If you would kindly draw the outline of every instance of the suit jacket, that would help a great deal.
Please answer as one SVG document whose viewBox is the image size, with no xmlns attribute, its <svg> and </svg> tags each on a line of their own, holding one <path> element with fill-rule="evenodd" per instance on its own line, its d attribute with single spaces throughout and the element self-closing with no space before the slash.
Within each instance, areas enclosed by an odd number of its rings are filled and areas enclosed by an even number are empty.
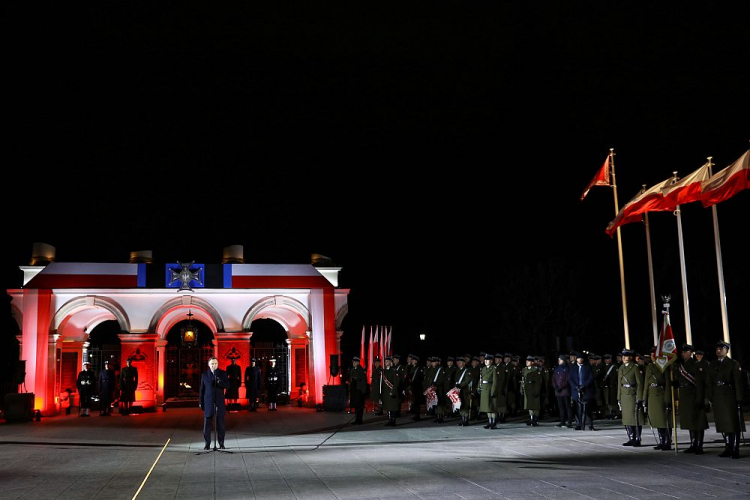
<svg viewBox="0 0 750 500">
<path fill-rule="evenodd" d="M 217 369 L 213 375 L 210 369 L 202 373 L 199 394 L 199 406 L 204 410 L 204 417 L 214 417 L 214 402 L 215 400 L 217 413 L 224 416 L 226 410 L 225 401 L 225 391 L 229 386 L 227 374 L 224 370 Z M 215 385 L 214 382 L 214 374 L 215 376 Z"/>
</svg>

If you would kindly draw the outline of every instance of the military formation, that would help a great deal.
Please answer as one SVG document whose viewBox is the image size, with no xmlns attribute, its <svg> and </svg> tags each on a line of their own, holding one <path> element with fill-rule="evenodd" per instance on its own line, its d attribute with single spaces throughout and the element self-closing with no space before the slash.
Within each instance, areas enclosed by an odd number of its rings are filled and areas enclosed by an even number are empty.
<svg viewBox="0 0 750 500">
<path fill-rule="evenodd" d="M 459 426 L 468 426 L 481 419 L 485 429 L 496 429 L 510 417 L 522 417 L 528 427 L 537 427 L 544 416 L 559 418 L 556 426 L 595 431 L 594 420 L 620 420 L 628 437 L 623 446 L 641 447 L 644 429 L 653 434 L 656 444 L 653 450 L 673 450 L 673 422 L 679 422 L 679 429 L 689 430 L 690 446 L 680 452 L 703 454 L 704 433 L 709 426 L 707 413 L 713 412 L 716 431 L 724 437 L 725 450 L 718 456 L 738 458 L 745 428 L 742 406 L 744 380 L 740 363 L 727 355 L 731 345 L 720 340 L 715 346 L 716 359 L 710 362 L 703 360 L 703 352 L 686 343 L 682 346 L 679 358 L 664 370 L 651 360 L 651 356 L 626 349 L 613 355 L 576 351 L 558 355 L 556 368 L 549 367 L 541 356 L 526 356 L 522 365 L 520 356 L 507 353 L 449 356 L 444 360 L 432 355 L 422 363 L 418 355 L 409 354 L 404 363 L 399 355 L 374 360 L 371 380 L 367 381 L 357 356 L 350 371 L 357 391 L 354 398 L 358 412 L 354 424 L 362 424 L 361 410 L 367 398 L 374 414 L 387 416 L 386 426 L 395 427 L 403 412 L 416 422 L 429 416 L 436 425 L 452 421 Z M 364 385 L 368 387 L 368 395 L 362 395 Z"/>
</svg>

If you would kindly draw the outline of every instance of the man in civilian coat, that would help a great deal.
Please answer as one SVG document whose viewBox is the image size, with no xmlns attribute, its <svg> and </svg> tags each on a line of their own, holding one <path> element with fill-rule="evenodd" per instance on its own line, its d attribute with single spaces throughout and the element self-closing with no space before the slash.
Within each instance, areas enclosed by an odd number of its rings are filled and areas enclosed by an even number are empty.
<svg viewBox="0 0 750 500">
<path fill-rule="evenodd" d="M 219 363 L 217 358 L 213 357 L 208 360 L 209 369 L 202 373 L 199 392 L 199 407 L 204 411 L 204 423 L 203 432 L 205 445 L 203 450 L 208 450 L 210 446 L 213 418 L 216 417 L 216 436 L 220 448 L 224 450 L 225 426 L 225 416 L 226 412 L 225 399 L 225 390 L 229 387 L 229 383 L 226 371 L 222 370 L 218 368 Z"/>
<path fill-rule="evenodd" d="M 595 431 L 591 411 L 591 407 L 594 403 L 596 399 L 596 390 L 594 374 L 585 354 L 578 352 L 576 354 L 576 364 L 571 367 L 569 374 L 569 381 L 571 388 L 571 397 L 576 407 L 576 430 L 584 430 L 588 419 L 589 430 Z"/>
</svg>

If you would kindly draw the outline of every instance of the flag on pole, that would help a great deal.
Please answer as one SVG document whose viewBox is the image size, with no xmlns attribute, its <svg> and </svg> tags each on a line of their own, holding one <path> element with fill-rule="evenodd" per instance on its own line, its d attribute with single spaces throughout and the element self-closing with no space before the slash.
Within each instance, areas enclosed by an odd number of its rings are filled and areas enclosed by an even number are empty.
<svg viewBox="0 0 750 500">
<path fill-rule="evenodd" d="M 610 156 L 608 155 L 603 165 L 594 177 L 589 183 L 581 196 L 580 200 L 583 201 L 586 196 L 591 188 L 595 186 L 611 186 L 610 161 Z"/>
<path fill-rule="evenodd" d="M 614 219 L 608 225 L 605 231 L 612 238 L 617 227 L 629 223 L 642 221 L 643 214 L 647 212 L 673 210 L 676 208 L 676 204 L 666 198 L 662 194 L 662 190 L 668 188 L 674 179 L 671 178 L 652 187 L 647 190 L 643 190 L 622 207 Z"/>
<path fill-rule="evenodd" d="M 708 207 L 726 200 L 730 198 L 739 192 L 750 187 L 750 149 L 739 158 L 739 159 L 729 166 L 714 175 L 702 184 L 702 190 L 701 201 L 704 207 Z"/>
<path fill-rule="evenodd" d="M 674 203 L 675 206 L 701 200 L 702 194 L 702 185 L 710 176 L 709 171 L 710 163 L 707 162 L 701 167 L 689 175 L 681 179 L 667 187 L 662 189 L 662 194 L 669 203 Z"/>
<path fill-rule="evenodd" d="M 676 360 L 676 346 L 674 337 L 669 318 L 668 304 L 667 309 L 662 312 L 664 317 L 662 329 L 659 335 L 658 343 L 655 352 L 654 361 L 661 370 L 662 372 L 671 364 Z"/>
<path fill-rule="evenodd" d="M 368 383 L 371 383 L 372 376 L 373 360 L 373 337 L 372 326 L 370 330 L 369 345 L 369 349 L 367 363 L 367 377 Z"/>
<path fill-rule="evenodd" d="M 361 361 L 365 359 L 365 327 L 363 324 L 361 339 L 360 362 Z"/>
<path fill-rule="evenodd" d="M 388 337 L 388 351 L 387 351 L 389 356 L 393 356 L 393 349 L 391 341 L 392 341 L 392 325 L 389 330 Z"/>
</svg>

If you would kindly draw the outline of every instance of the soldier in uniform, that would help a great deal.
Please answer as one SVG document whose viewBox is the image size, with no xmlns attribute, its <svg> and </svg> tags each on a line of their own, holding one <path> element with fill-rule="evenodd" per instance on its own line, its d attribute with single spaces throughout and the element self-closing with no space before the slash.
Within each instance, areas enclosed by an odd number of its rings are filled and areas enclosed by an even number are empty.
<svg viewBox="0 0 750 500">
<path fill-rule="evenodd" d="M 518 387 L 515 367 L 512 363 L 513 357 L 512 353 L 506 352 L 503 356 L 503 362 L 507 375 L 507 388 L 506 399 L 507 409 L 506 414 L 501 414 L 499 420 L 502 424 L 506 421 L 507 415 L 515 415 L 517 408 L 517 395 Z"/>
<path fill-rule="evenodd" d="M 120 403 L 122 406 L 121 411 L 122 415 L 129 415 L 132 404 L 135 400 L 135 394 L 138 384 L 138 371 L 136 367 L 132 365 L 132 360 L 128 357 L 126 360 L 126 366 L 121 369 L 120 376 L 120 392 L 121 390 Z"/>
<path fill-rule="evenodd" d="M 602 379 L 604 374 L 603 370 L 604 366 L 602 363 L 602 356 L 597 354 L 591 353 L 589 357 L 592 374 L 594 378 L 594 385 L 595 393 L 594 406 L 591 412 L 594 418 L 600 419 L 604 417 L 605 412 L 604 411 L 605 407 L 602 386 Z"/>
<path fill-rule="evenodd" d="M 704 372 L 705 372 L 708 367 L 708 361 L 704 359 L 704 351 L 702 350 L 695 350 L 695 359 L 699 366 L 703 368 Z"/>
<path fill-rule="evenodd" d="M 467 368 L 470 370 L 471 380 L 471 392 L 470 415 L 470 420 L 475 420 L 479 418 L 479 410 L 480 396 L 478 390 L 480 379 L 482 366 L 480 364 L 479 356 L 471 356 L 470 366 Z"/>
<path fill-rule="evenodd" d="M 435 356 L 428 356 L 424 367 L 423 380 L 423 388 L 425 391 L 431 386 L 431 382 L 434 376 L 435 366 Z M 434 416 L 435 412 L 435 406 L 430 406 L 429 408 L 425 407 L 425 415 L 430 416 Z M 425 404 L 427 404 L 427 400 L 425 398 Z"/>
<path fill-rule="evenodd" d="M 496 422 L 503 422 L 508 409 L 508 373 L 506 365 L 503 363 L 504 355 L 501 353 L 497 353 L 493 356 L 495 361 L 494 366 L 497 377 L 497 381 L 495 393 L 496 401 Z"/>
<path fill-rule="evenodd" d="M 478 411 L 486 414 L 488 418 L 488 423 L 483 427 L 486 429 L 496 429 L 496 414 L 497 388 L 498 382 L 496 369 L 493 363 L 493 357 L 486 354 L 483 367 L 480 372 L 480 378 L 478 387 L 480 402 Z"/>
<path fill-rule="evenodd" d="M 100 371 L 99 378 L 99 402 L 100 416 L 110 416 L 112 399 L 116 388 L 116 378 L 114 370 L 110 368 L 109 361 L 105 359 L 104 364 L 104 368 Z"/>
<path fill-rule="evenodd" d="M 411 358 L 410 362 L 411 368 L 409 385 L 411 392 L 410 406 L 409 410 L 412 415 L 412 420 L 417 421 L 421 421 L 421 407 L 425 400 L 423 384 L 424 382 L 424 368 L 419 364 L 420 360 L 419 356 L 413 354 L 409 356 Z"/>
<path fill-rule="evenodd" d="M 405 396 L 406 390 L 406 384 L 407 376 L 406 367 L 400 363 L 400 355 L 394 354 L 392 357 L 393 368 L 396 372 L 400 379 L 399 384 L 399 391 L 398 395 L 399 399 L 399 406 L 395 413 L 395 417 L 397 418 L 401 416 L 401 410 Z"/>
<path fill-rule="evenodd" d="M 78 375 L 76 383 L 79 395 L 80 408 L 79 417 L 89 417 L 92 397 L 96 386 L 96 379 L 93 371 L 90 370 L 90 362 L 85 362 L 82 370 Z"/>
<path fill-rule="evenodd" d="M 426 386 L 433 388 L 437 397 L 437 400 L 433 408 L 436 416 L 434 423 L 443 423 L 444 421 L 445 407 L 447 398 L 445 393 L 451 388 L 446 386 L 447 372 L 445 368 L 441 366 L 441 359 L 435 355 L 432 359 L 432 368 L 430 378 L 425 383 Z"/>
<path fill-rule="evenodd" d="M 705 386 L 706 370 L 692 357 L 693 346 L 689 344 L 683 344 L 681 350 L 681 361 L 675 364 L 674 374 L 675 380 L 673 385 L 677 390 L 677 399 L 679 400 L 680 428 L 688 430 L 690 437 L 690 446 L 683 452 L 688 453 L 703 454 L 704 431 L 709 427 L 704 403 L 705 397 Z"/>
<path fill-rule="evenodd" d="M 277 411 L 277 403 L 281 380 L 281 374 L 280 370 L 276 365 L 276 359 L 272 357 L 269 361 L 269 365 L 266 370 L 265 377 L 266 399 L 268 406 L 268 411 Z"/>
<path fill-rule="evenodd" d="M 253 357 L 251 360 L 250 365 L 245 369 L 244 380 L 246 391 L 246 396 L 248 400 L 249 411 L 253 412 L 257 411 L 258 403 L 260 392 L 262 373 L 260 367 L 257 366 L 257 359 Z"/>
<path fill-rule="evenodd" d="M 653 448 L 657 450 L 670 450 L 672 446 L 671 429 L 672 381 L 671 370 L 662 371 L 656 363 L 652 362 L 647 364 L 644 382 L 643 398 L 645 407 L 644 411 L 651 427 L 657 429 L 659 443 Z"/>
<path fill-rule="evenodd" d="M 401 387 L 402 379 L 398 371 L 394 365 L 393 357 L 389 356 L 385 358 L 385 366 L 382 372 L 382 391 L 381 395 L 382 405 L 382 409 L 387 413 L 388 419 L 386 426 L 396 426 L 396 416 L 401 407 Z"/>
<path fill-rule="evenodd" d="M 613 362 L 613 358 L 611 354 L 605 354 L 603 357 L 603 363 L 601 373 L 601 381 L 602 397 L 606 419 L 613 419 L 618 418 L 617 393 L 617 386 L 618 366 Z"/>
<path fill-rule="evenodd" d="M 522 383 L 521 387 L 524 400 L 524 407 L 529 413 L 529 420 L 525 425 L 532 426 L 538 426 L 538 417 L 541 407 L 542 374 L 536 365 L 534 356 L 527 356 L 526 365 L 522 373 Z"/>
<path fill-rule="evenodd" d="M 456 379 L 456 375 L 458 368 L 455 362 L 454 356 L 449 356 L 446 358 L 445 379 L 445 391 L 446 393 L 453 388 Z M 453 403 L 448 397 L 444 398 L 445 404 L 445 411 L 449 417 L 454 415 Z"/>
<path fill-rule="evenodd" d="M 376 356 L 373 361 L 372 378 L 370 386 L 370 396 L 373 406 L 373 413 L 379 416 L 383 414 L 381 398 L 382 390 L 382 381 L 381 377 L 383 369 L 381 362 L 380 357 Z"/>
<path fill-rule="evenodd" d="M 226 404 L 229 409 L 238 409 L 237 401 L 239 398 L 239 389 L 242 383 L 242 374 L 241 367 L 236 364 L 236 358 L 232 356 L 230 363 L 226 368 L 226 372 L 228 377 L 229 385 L 225 393 Z"/>
<path fill-rule="evenodd" d="M 740 363 L 728 357 L 728 352 L 731 347 L 728 342 L 720 341 L 716 344 L 716 355 L 717 359 L 710 362 L 707 374 L 706 392 L 713 409 L 716 432 L 722 432 L 726 449 L 718 456 L 736 459 L 740 457 L 740 437 L 745 428 L 741 407 L 743 396 L 743 382 Z"/>
<path fill-rule="evenodd" d="M 470 368 L 466 367 L 467 358 L 463 357 L 457 357 L 456 362 L 458 366 L 454 383 L 454 387 L 458 388 L 460 395 L 461 407 L 460 405 L 459 413 L 461 420 L 458 424 L 458 426 L 469 426 L 470 410 L 472 391 L 470 386 L 472 381 L 472 374 Z"/>
<path fill-rule="evenodd" d="M 626 349 L 622 351 L 623 364 L 618 371 L 618 390 L 617 397 L 622 414 L 622 422 L 625 427 L 629 440 L 622 445 L 637 447 L 641 446 L 641 433 L 643 422 L 643 387 L 644 379 L 639 367 L 634 361 L 635 354 L 633 350 Z"/>
<path fill-rule="evenodd" d="M 365 396 L 367 391 L 366 374 L 360 363 L 360 359 L 357 355 L 352 358 L 352 364 L 347 381 L 350 401 L 350 407 L 355 410 L 355 419 L 352 425 L 359 425 L 363 424 L 363 417 L 365 402 Z"/>
</svg>

